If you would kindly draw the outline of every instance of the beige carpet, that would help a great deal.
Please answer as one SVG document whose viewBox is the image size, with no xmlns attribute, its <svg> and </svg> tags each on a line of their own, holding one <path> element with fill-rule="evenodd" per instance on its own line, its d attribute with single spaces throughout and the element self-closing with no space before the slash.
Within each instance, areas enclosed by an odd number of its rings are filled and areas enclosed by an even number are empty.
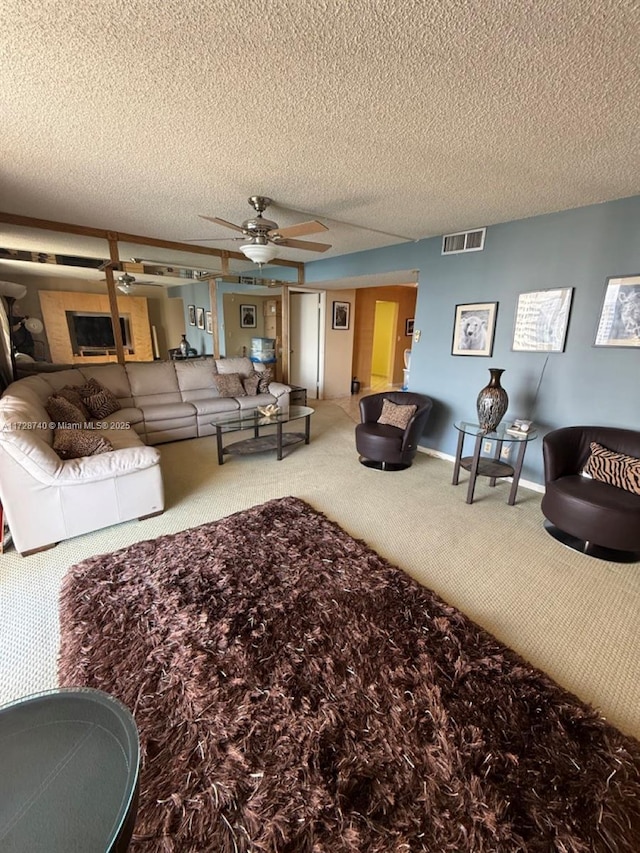
<svg viewBox="0 0 640 853">
<path fill-rule="evenodd" d="M 131 522 L 61 543 L 53 550 L 22 559 L 11 550 L 0 558 L 0 702 L 55 686 L 58 639 L 57 594 L 65 569 L 87 556 L 113 551 L 136 541 L 198 525 L 279 496 L 299 496 L 439 594 L 581 698 L 596 705 L 610 721 L 627 733 L 640 737 L 640 566 L 604 563 L 564 549 L 543 531 L 539 494 L 520 488 L 516 506 L 506 505 L 508 483 L 500 483 L 493 489 L 480 479 L 474 504 L 466 505 L 466 479 L 457 487 L 451 487 L 451 463 L 420 453 L 410 470 L 382 473 L 359 465 L 353 439 L 353 422 L 341 408 L 329 402 L 318 402 L 312 421 L 312 440 L 310 446 L 297 445 L 281 463 L 270 453 L 244 457 L 229 457 L 222 467 L 217 466 L 214 438 L 193 440 L 161 446 L 167 501 L 165 515 L 142 522 Z"/>
</svg>

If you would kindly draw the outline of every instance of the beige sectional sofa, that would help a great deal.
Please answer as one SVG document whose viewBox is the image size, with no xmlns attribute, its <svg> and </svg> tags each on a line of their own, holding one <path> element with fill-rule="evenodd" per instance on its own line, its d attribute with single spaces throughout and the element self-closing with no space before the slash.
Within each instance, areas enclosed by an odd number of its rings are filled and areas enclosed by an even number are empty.
<svg viewBox="0 0 640 853">
<path fill-rule="evenodd" d="M 224 397 L 217 391 L 215 374 L 237 373 L 244 377 L 263 368 L 246 358 L 213 359 L 205 358 L 184 361 L 93 365 L 29 376 L 10 384 L 0 399 L 0 497 L 16 549 L 24 555 L 72 537 L 113 524 L 162 512 L 165 506 L 158 445 L 165 442 L 215 434 L 210 416 L 219 413 L 274 403 L 284 407 L 289 404 L 289 387 L 272 381 L 268 393 L 250 396 Z M 114 449 L 97 455 L 64 460 L 53 450 L 54 430 L 46 405 L 52 395 L 66 386 L 84 386 L 93 378 L 117 397 L 121 408 L 100 421 L 100 427 L 90 433 L 106 437 Z"/>
</svg>

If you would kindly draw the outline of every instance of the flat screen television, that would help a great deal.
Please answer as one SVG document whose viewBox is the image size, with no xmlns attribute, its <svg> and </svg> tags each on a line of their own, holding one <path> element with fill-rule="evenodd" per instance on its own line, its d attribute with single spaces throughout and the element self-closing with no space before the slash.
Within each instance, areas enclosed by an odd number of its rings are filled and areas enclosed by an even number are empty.
<svg viewBox="0 0 640 853">
<path fill-rule="evenodd" d="M 66 316 L 74 355 L 101 355 L 115 352 L 115 342 L 111 317 L 109 313 L 67 311 Z M 119 318 L 123 344 L 124 349 L 133 352 L 131 338 L 129 317 L 125 315 Z"/>
</svg>

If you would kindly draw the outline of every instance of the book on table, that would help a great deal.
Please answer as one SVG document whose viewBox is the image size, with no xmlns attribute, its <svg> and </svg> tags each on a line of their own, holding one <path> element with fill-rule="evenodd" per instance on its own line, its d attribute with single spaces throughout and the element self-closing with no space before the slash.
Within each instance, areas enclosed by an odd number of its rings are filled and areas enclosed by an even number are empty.
<svg viewBox="0 0 640 853">
<path fill-rule="evenodd" d="M 506 432 L 509 434 L 519 436 L 525 435 L 529 433 L 533 426 L 532 420 L 522 419 L 516 419 L 507 427 Z"/>
</svg>

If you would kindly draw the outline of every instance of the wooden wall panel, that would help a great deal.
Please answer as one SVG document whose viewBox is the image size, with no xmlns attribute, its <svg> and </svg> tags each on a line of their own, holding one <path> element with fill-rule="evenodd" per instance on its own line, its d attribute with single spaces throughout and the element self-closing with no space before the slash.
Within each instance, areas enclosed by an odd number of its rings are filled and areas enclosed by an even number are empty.
<svg viewBox="0 0 640 853">
<path fill-rule="evenodd" d="M 69 291 L 43 291 L 39 295 L 44 324 L 53 363 L 74 364 L 86 364 L 117 360 L 116 355 L 87 356 L 74 355 L 70 338 L 66 316 L 67 311 L 97 312 L 110 314 L 109 300 L 107 294 L 73 292 Z M 117 297 L 118 310 L 121 316 L 128 315 L 134 352 L 125 356 L 127 361 L 153 361 L 153 352 L 147 302 L 146 297 L 126 296 Z"/>
</svg>

